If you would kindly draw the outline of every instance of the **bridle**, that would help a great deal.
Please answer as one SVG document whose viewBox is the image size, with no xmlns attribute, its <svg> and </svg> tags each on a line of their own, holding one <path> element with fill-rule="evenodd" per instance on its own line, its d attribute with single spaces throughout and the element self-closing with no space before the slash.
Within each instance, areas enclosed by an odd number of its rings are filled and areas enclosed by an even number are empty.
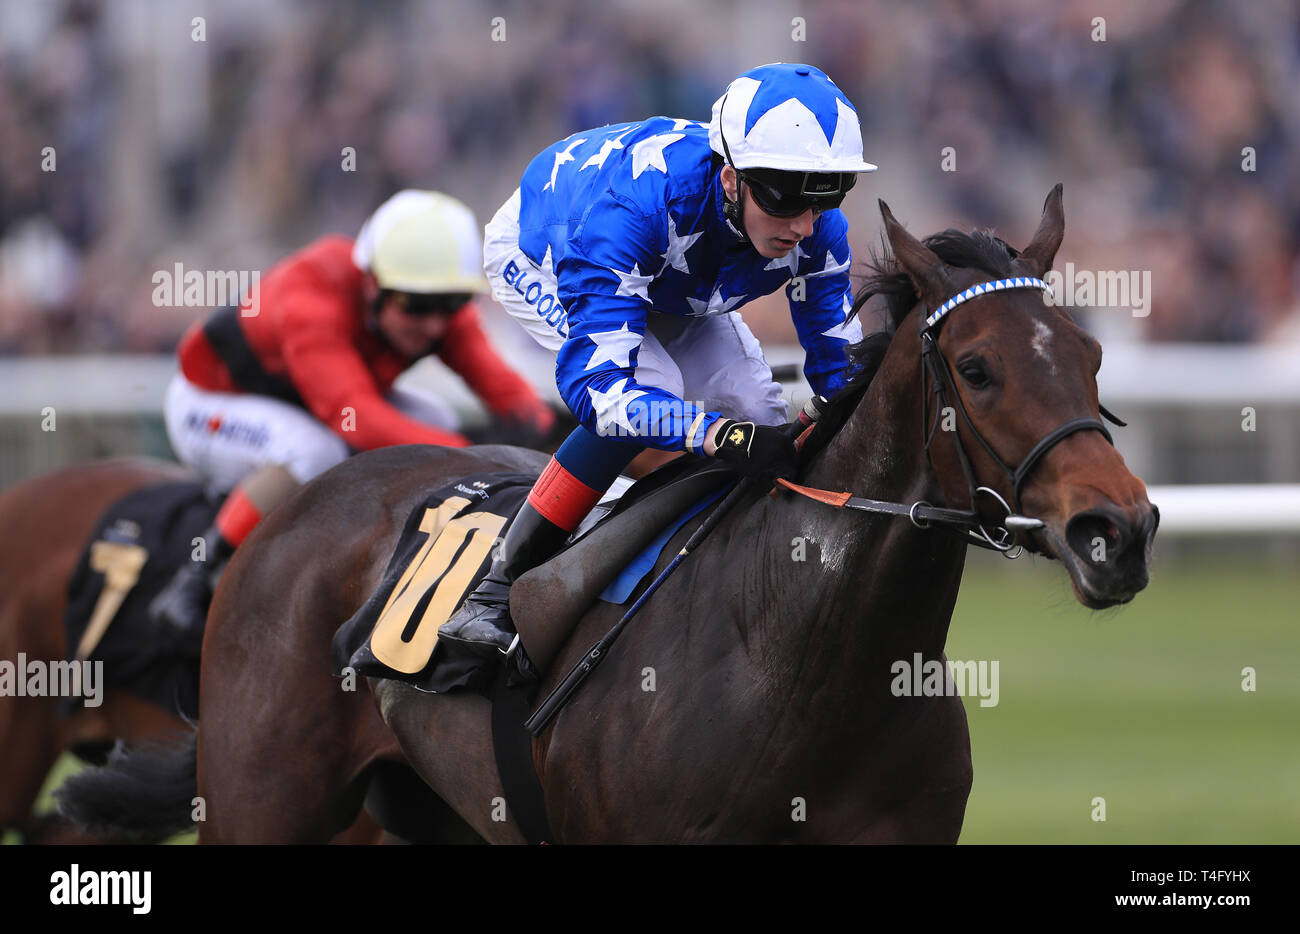
<svg viewBox="0 0 1300 934">
<path fill-rule="evenodd" d="M 963 533 L 969 543 L 998 551 L 1013 559 L 1025 550 L 1016 541 L 1017 532 L 1034 530 L 1045 526 L 1043 520 L 1018 514 L 1020 506 L 1020 489 L 1033 468 L 1054 445 L 1078 431 L 1096 429 L 1113 444 L 1112 436 L 1099 419 L 1087 417 L 1069 420 L 1041 438 L 1016 468 L 1011 468 L 1000 458 L 970 420 L 937 343 L 937 327 L 953 308 L 980 295 L 1009 289 L 1038 288 L 1050 294 L 1050 287 L 1040 278 L 1019 277 L 983 283 L 956 294 L 925 320 L 921 329 L 922 425 L 927 453 L 937 430 L 949 389 L 970 431 L 1010 481 L 1015 510 L 992 488 L 978 485 L 959 432 L 953 432 L 970 493 L 970 510 L 939 508 L 923 501 L 906 505 L 802 486 L 780 478 L 778 485 L 829 506 L 906 517 L 918 528 L 942 527 Z M 734 506 L 749 493 L 753 481 L 747 478 L 740 481 L 699 527 L 665 569 L 651 583 L 615 626 L 577 662 L 524 725 L 534 737 L 539 736 L 586 678 L 609 656 L 612 644 L 649 598 Z M 993 497 L 1007 512 L 992 532 L 985 528 L 975 507 L 980 493 Z M 805 438 L 822 406 L 812 405 L 791 428 L 797 430 L 806 424 Z M 927 426 L 930 383 L 937 398 L 935 425 Z M 1125 424 L 1103 407 L 1099 407 L 1102 415 L 1119 426 Z"/>
<path fill-rule="evenodd" d="M 998 551 L 1012 559 L 1024 552 L 1017 542 L 1017 533 L 1044 527 L 1044 521 L 1021 514 L 1021 489 L 1033 469 L 1056 444 L 1079 431 L 1097 430 L 1113 445 L 1113 437 L 1100 419 L 1085 416 L 1066 421 L 1042 437 L 1015 468 L 1007 465 L 975 426 L 952 379 L 951 370 L 938 345 L 939 327 L 953 309 L 972 299 L 997 291 L 1032 288 L 1051 294 L 1050 286 L 1040 278 L 1016 277 L 980 283 L 954 295 L 924 320 L 920 329 L 921 355 L 922 427 L 927 455 L 949 404 L 949 394 L 971 434 L 1007 478 L 1012 494 L 1011 505 L 993 488 L 979 484 L 959 431 L 952 432 L 968 489 L 970 509 L 958 510 L 936 507 L 922 500 L 908 506 L 804 487 L 779 479 L 778 484 L 827 504 L 864 511 L 907 516 L 916 527 L 923 529 L 936 525 L 962 531 L 970 543 Z M 980 494 L 992 498 L 1006 513 L 991 531 L 984 526 L 976 506 Z M 1099 406 L 1100 414 L 1118 426 L 1126 425 L 1103 406 Z M 935 396 L 933 423 L 930 417 L 930 395 Z"/>
</svg>

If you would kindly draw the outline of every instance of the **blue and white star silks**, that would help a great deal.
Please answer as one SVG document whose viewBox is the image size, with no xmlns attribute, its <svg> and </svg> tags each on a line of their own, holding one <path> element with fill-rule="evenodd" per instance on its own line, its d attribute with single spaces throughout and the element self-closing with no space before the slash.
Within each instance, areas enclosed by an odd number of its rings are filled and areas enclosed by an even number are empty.
<svg viewBox="0 0 1300 934">
<path fill-rule="evenodd" d="M 560 166 L 568 162 L 574 161 L 575 157 L 571 154 L 573 150 L 587 141 L 584 137 L 573 141 L 563 150 L 555 154 L 549 181 L 543 190 L 553 190 L 556 176 Z"/>
<path fill-rule="evenodd" d="M 813 390 L 829 397 L 845 383 L 845 348 L 855 328 L 845 324 L 844 299 L 851 294 L 846 220 L 838 209 L 818 216 L 812 233 L 785 256 L 770 261 L 739 240 L 723 214 L 724 199 L 703 123 L 657 116 L 644 121 L 581 131 L 543 151 L 529 164 L 520 183 L 519 248 L 532 262 L 555 272 L 557 302 L 566 309 L 568 333 L 557 355 L 556 379 L 562 398 L 588 429 L 627 434 L 630 424 L 637 443 L 666 450 L 685 450 L 685 434 L 720 417 L 660 387 L 636 382 L 635 366 L 650 312 L 678 316 L 725 315 L 802 277 L 797 298 L 791 296 L 791 315 L 806 353 L 805 374 Z"/>
<path fill-rule="evenodd" d="M 704 233 L 698 232 L 682 236 L 678 234 L 677 227 L 671 212 L 667 212 L 668 228 L 668 247 L 663 256 L 665 269 L 670 266 L 684 273 L 690 274 L 690 270 L 684 255 L 691 247 Z"/>
<path fill-rule="evenodd" d="M 608 361 L 623 370 L 631 367 L 630 358 L 631 354 L 641 343 L 642 335 L 629 331 L 626 320 L 618 331 L 591 332 L 587 336 L 596 346 L 583 371 L 592 369 Z"/>
<path fill-rule="evenodd" d="M 686 300 L 696 315 L 718 315 L 727 313 L 740 304 L 745 298 L 743 294 L 730 297 L 724 300 L 722 296 L 721 286 L 712 293 L 707 302 L 688 296 Z"/>
<path fill-rule="evenodd" d="M 856 316 L 852 320 L 848 320 L 848 316 L 852 308 L 852 301 L 847 294 L 843 302 L 843 320 L 822 332 L 823 336 L 852 343 L 862 340 L 863 335 L 860 322 Z"/>
<path fill-rule="evenodd" d="M 638 264 L 634 263 L 631 270 L 626 273 L 614 269 L 610 269 L 619 280 L 619 285 L 614 296 L 635 296 L 649 301 L 647 289 L 655 277 L 651 275 L 641 275 Z"/>
<path fill-rule="evenodd" d="M 851 264 L 851 257 L 846 258 L 842 263 L 835 258 L 832 252 L 827 251 L 822 269 L 817 271 L 808 273 L 809 278 L 836 275 L 847 272 Z"/>
<path fill-rule="evenodd" d="M 587 389 L 595 416 L 597 434 L 603 437 L 616 436 L 634 437 L 636 433 L 629 418 L 628 406 L 647 393 L 642 390 L 625 390 L 628 378 L 618 380 L 607 392 L 600 392 L 591 388 Z"/>
<path fill-rule="evenodd" d="M 602 144 L 599 152 L 588 158 L 581 166 L 580 171 L 593 167 L 599 168 L 603 167 L 606 159 L 616 149 L 623 149 L 622 137 L 627 135 L 628 130 L 618 136 L 605 140 Z"/>
<path fill-rule="evenodd" d="M 633 164 L 631 176 L 635 179 L 648 169 L 653 168 L 667 175 L 667 168 L 664 151 L 667 147 L 683 138 L 682 134 L 675 133 L 655 136 L 641 141 L 632 147 Z"/>
<path fill-rule="evenodd" d="M 798 266 L 801 259 L 807 258 L 808 254 L 804 252 L 800 242 L 796 242 L 794 247 L 783 257 L 774 258 L 764 267 L 767 271 L 783 269 L 788 269 L 792 278 L 798 275 Z"/>
</svg>

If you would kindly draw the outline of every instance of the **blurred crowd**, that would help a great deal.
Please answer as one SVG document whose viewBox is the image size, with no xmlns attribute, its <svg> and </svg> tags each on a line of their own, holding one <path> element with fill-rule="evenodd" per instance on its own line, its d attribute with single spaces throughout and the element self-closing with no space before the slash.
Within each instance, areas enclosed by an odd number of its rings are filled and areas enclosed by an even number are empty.
<svg viewBox="0 0 1300 934">
<path fill-rule="evenodd" d="M 1050 186 L 1066 183 L 1066 242 L 1058 259 L 1092 270 L 1151 270 L 1150 316 L 1100 308 L 1084 314 L 1090 325 L 1144 340 L 1238 342 L 1295 339 L 1300 327 L 1300 171 L 1300 6 L 1289 0 L 1121 0 L 889 2 L 850 0 L 633 0 L 480 3 L 475 0 L 229 0 L 180 4 L 157 0 L 0 0 L 0 354 L 168 350 L 201 308 L 157 308 L 151 300 L 156 269 L 260 270 L 324 232 L 354 233 L 368 213 L 398 187 L 436 187 L 464 199 L 484 223 L 513 189 L 528 158 L 557 138 L 586 127 L 662 114 L 707 120 L 711 103 L 731 77 L 762 62 L 804 60 L 826 69 L 860 109 L 867 158 L 881 166 L 845 202 L 859 259 L 879 242 L 878 196 L 916 233 L 990 226 L 1015 245 L 1029 239 Z M 752 323 L 764 340 L 793 341 L 783 300 L 754 309 Z"/>
</svg>

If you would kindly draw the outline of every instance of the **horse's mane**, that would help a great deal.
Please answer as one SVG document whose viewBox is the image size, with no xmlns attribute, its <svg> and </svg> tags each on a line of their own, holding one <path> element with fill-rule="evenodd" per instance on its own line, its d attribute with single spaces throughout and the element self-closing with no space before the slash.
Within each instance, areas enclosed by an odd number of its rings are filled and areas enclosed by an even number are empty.
<svg viewBox="0 0 1300 934">
<path fill-rule="evenodd" d="M 863 339 L 847 347 L 849 382 L 831 399 L 801 451 L 805 462 L 828 444 L 856 408 L 878 370 L 898 328 L 918 301 L 917 294 L 910 278 L 890 252 L 883 234 L 881 248 L 872 251 L 865 267 L 865 275 L 849 315 L 850 319 L 857 315 L 869 300 L 878 296 L 884 297 L 887 319 L 884 327 L 864 335 Z M 1019 255 L 1018 251 L 989 232 L 976 231 L 966 234 L 953 228 L 924 238 L 924 245 L 949 266 L 977 269 L 996 277 L 1011 275 L 1010 262 Z"/>
</svg>

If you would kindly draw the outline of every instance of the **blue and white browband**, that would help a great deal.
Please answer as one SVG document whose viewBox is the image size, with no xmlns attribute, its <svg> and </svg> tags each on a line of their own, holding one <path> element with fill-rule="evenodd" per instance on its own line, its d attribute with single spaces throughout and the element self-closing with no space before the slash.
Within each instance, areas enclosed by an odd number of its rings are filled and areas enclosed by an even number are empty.
<svg viewBox="0 0 1300 934">
<path fill-rule="evenodd" d="M 926 319 L 922 331 L 930 329 L 941 320 L 953 309 L 962 303 L 990 292 L 1023 288 L 1036 288 L 1042 290 L 1050 300 L 1054 299 L 1050 285 L 1042 279 L 1029 277 L 1018 277 L 1014 278 L 1002 279 L 978 284 L 967 289 L 949 299 Z"/>
</svg>

